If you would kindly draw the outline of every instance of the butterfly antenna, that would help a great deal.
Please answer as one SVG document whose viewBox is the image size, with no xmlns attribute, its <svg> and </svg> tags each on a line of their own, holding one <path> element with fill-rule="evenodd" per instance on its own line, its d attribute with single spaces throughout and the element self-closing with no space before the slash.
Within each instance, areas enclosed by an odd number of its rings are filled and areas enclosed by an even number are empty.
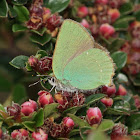
<svg viewBox="0 0 140 140">
<path fill-rule="evenodd" d="M 52 91 L 55 87 L 55 85 L 54 85 L 49 92 L 53 92 Z"/>
<path fill-rule="evenodd" d="M 37 84 L 41 81 L 43 80 L 40 80 L 34 83 L 29 85 L 29 87 L 33 86 Z"/>
</svg>

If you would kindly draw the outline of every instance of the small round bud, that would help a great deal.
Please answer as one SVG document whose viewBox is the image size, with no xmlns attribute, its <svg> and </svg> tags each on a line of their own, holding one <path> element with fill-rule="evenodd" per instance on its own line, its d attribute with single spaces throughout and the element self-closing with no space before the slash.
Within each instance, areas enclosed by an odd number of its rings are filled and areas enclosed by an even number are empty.
<svg viewBox="0 0 140 140">
<path fill-rule="evenodd" d="M 113 104 L 113 99 L 108 97 L 104 97 L 106 98 L 101 99 L 101 102 L 107 107 L 111 107 Z"/>
<path fill-rule="evenodd" d="M 88 15 L 88 8 L 85 6 L 81 6 L 80 8 L 79 6 L 77 13 L 78 17 L 83 18 Z"/>
</svg>

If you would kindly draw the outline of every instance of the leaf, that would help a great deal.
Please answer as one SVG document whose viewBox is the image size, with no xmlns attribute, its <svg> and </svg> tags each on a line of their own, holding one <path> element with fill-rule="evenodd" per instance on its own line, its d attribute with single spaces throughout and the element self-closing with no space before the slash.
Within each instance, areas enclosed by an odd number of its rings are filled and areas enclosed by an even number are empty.
<svg viewBox="0 0 140 140">
<path fill-rule="evenodd" d="M 52 13 L 61 12 L 67 7 L 70 1 L 71 0 L 44 0 L 44 5 L 48 8 L 50 8 Z"/>
<path fill-rule="evenodd" d="M 120 38 L 117 38 L 113 40 L 109 46 L 108 44 L 108 50 L 112 53 L 119 50 L 125 42 L 125 40 Z"/>
<path fill-rule="evenodd" d="M 87 122 L 80 118 L 72 114 L 68 114 L 68 115 L 74 122 L 76 124 L 80 127 L 89 126 L 89 124 Z"/>
<path fill-rule="evenodd" d="M 83 140 L 87 140 L 87 135 L 88 137 L 89 132 L 91 132 L 92 128 L 90 127 L 86 127 L 88 126 L 80 128 L 80 133 L 81 137 Z"/>
<path fill-rule="evenodd" d="M 75 106 L 70 108 L 69 108 L 64 111 L 63 110 L 63 114 L 65 114 L 69 113 L 74 114 L 80 109 L 85 106 Z"/>
<path fill-rule="evenodd" d="M 133 135 L 130 137 L 134 140 L 140 140 L 140 136 L 134 135 Z"/>
<path fill-rule="evenodd" d="M 107 136 L 103 133 L 99 131 L 94 131 L 94 132 L 90 134 L 87 140 L 111 140 L 107 137 L 105 137 Z"/>
<path fill-rule="evenodd" d="M 60 104 L 57 103 L 53 103 L 51 104 L 45 105 L 44 110 L 44 118 L 46 118 L 50 115 L 56 110 L 58 105 Z"/>
<path fill-rule="evenodd" d="M 17 14 L 15 10 L 14 10 L 12 6 L 9 5 L 9 14 L 11 18 L 13 18 L 17 16 Z"/>
<path fill-rule="evenodd" d="M 6 0 L 0 0 L 0 17 L 7 17 L 8 15 L 8 6 Z"/>
<path fill-rule="evenodd" d="M 140 114 L 138 113 L 136 114 L 131 114 L 131 116 L 127 117 L 126 120 L 126 124 L 128 127 L 128 131 L 131 132 L 131 131 L 140 129 Z"/>
<path fill-rule="evenodd" d="M 29 20 L 29 12 L 25 6 L 15 6 L 13 7 L 17 14 L 17 15 L 16 19 L 20 22 L 24 22 L 28 20 Z"/>
<path fill-rule="evenodd" d="M 119 51 L 115 52 L 111 55 L 111 56 L 113 60 L 117 67 L 117 71 L 118 70 L 122 69 L 125 65 L 127 61 L 127 54 L 123 52 Z"/>
<path fill-rule="evenodd" d="M 133 6 L 131 2 L 127 2 L 129 3 L 124 3 L 119 9 L 120 13 L 123 15 L 125 15 L 131 13 L 133 10 Z"/>
<path fill-rule="evenodd" d="M 27 30 L 27 27 L 24 26 L 19 24 L 14 24 L 12 27 L 12 31 L 15 32 L 23 31 Z"/>
<path fill-rule="evenodd" d="M 103 94 L 98 94 L 100 93 L 92 95 L 91 95 L 87 97 L 85 103 L 86 101 L 87 106 L 88 105 L 92 104 L 105 97 L 107 95 Z"/>
<path fill-rule="evenodd" d="M 108 108 L 106 111 L 107 114 L 112 115 L 130 115 L 129 111 L 128 111 L 121 109 L 122 110 L 112 108 Z"/>
<path fill-rule="evenodd" d="M 44 114 L 43 109 L 39 109 L 41 110 L 38 110 L 37 114 L 35 116 L 33 121 L 35 121 L 35 126 L 38 127 L 39 127 L 44 124 Z"/>
<path fill-rule="evenodd" d="M 140 73 L 138 73 L 138 74 L 134 76 L 130 75 L 129 77 L 135 86 L 140 86 Z"/>
<path fill-rule="evenodd" d="M 37 30 L 30 30 L 33 32 L 41 36 L 44 36 L 42 35 L 46 32 L 46 28 L 44 26 L 44 28 Z"/>
<path fill-rule="evenodd" d="M 38 51 L 37 51 L 36 55 L 42 55 L 40 57 L 42 58 L 49 55 L 47 53 L 45 50 L 40 50 Z"/>
<path fill-rule="evenodd" d="M 135 20 L 135 17 L 133 16 L 123 16 L 118 19 L 116 21 L 113 25 L 116 31 L 117 30 L 127 30 L 128 26 L 129 26 L 129 22 Z"/>
<path fill-rule="evenodd" d="M 75 135 L 79 134 L 80 130 L 79 132 L 79 129 L 73 129 L 71 132 L 70 130 L 69 137 L 71 137 Z"/>
<path fill-rule="evenodd" d="M 3 105 L 1 103 L 0 105 L 0 110 L 4 112 L 6 112 Z"/>
<path fill-rule="evenodd" d="M 24 121 L 33 121 L 37 113 L 35 110 L 33 113 L 29 114 L 29 116 L 24 116 L 21 118 L 23 122 Z"/>
<path fill-rule="evenodd" d="M 101 123 L 98 128 L 99 131 L 106 131 L 112 129 L 114 125 L 114 122 L 111 120 L 106 120 L 108 119 L 104 120 L 101 122 Z"/>
<path fill-rule="evenodd" d="M 137 21 L 140 21 L 140 10 L 136 12 L 135 11 L 134 16 L 135 16 Z"/>
<path fill-rule="evenodd" d="M 12 0 L 12 3 L 15 5 L 22 5 L 26 4 L 28 0 Z"/>
<path fill-rule="evenodd" d="M 48 42 L 51 40 L 51 35 L 46 33 L 47 34 L 45 34 L 42 36 L 35 34 L 30 37 L 30 40 L 35 43 L 39 44 L 43 46 Z"/>
<path fill-rule="evenodd" d="M 27 62 L 29 57 L 28 56 L 20 55 L 21 56 L 16 56 L 10 63 L 9 61 L 10 65 L 11 65 L 16 68 L 19 69 L 24 68 L 26 66 L 26 62 Z"/>
<path fill-rule="evenodd" d="M 27 129 L 33 132 L 35 131 L 35 127 L 33 126 L 35 126 L 35 122 L 31 121 L 26 121 L 22 123 Z"/>
<path fill-rule="evenodd" d="M 15 86 L 12 93 L 13 101 L 20 104 L 24 102 L 27 98 L 27 95 L 25 87 L 21 84 L 19 84 L 15 85 Z"/>
</svg>

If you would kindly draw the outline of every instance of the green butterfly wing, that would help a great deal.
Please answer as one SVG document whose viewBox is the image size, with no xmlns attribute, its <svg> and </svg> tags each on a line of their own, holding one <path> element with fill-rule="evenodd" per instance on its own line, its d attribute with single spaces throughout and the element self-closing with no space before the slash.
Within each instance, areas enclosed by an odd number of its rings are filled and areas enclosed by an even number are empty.
<svg viewBox="0 0 140 140">
<path fill-rule="evenodd" d="M 114 73 L 114 68 L 112 60 L 106 51 L 99 45 L 95 43 L 93 39 L 87 31 L 78 23 L 74 21 L 70 20 L 65 20 L 62 25 L 61 27 L 61 31 L 59 33 L 55 49 L 53 59 L 53 71 L 56 78 L 66 85 L 70 85 L 79 89 L 87 90 L 96 88 L 102 85 L 107 85 L 111 84 L 112 77 Z"/>
</svg>

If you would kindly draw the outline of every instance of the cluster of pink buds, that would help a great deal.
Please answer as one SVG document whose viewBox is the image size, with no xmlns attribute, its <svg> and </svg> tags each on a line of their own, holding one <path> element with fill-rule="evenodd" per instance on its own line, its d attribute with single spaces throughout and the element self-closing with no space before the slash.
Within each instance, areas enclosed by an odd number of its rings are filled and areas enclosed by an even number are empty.
<svg viewBox="0 0 140 140">
<path fill-rule="evenodd" d="M 47 134 L 41 129 L 40 128 L 38 132 L 33 132 L 32 134 L 32 138 L 35 140 L 48 140 L 48 134 Z"/>
<path fill-rule="evenodd" d="M 59 92 L 55 94 L 54 97 L 57 103 L 59 103 L 59 106 L 58 107 L 60 111 L 62 111 L 70 107 L 76 106 L 80 106 L 84 104 L 85 100 L 85 97 L 83 93 L 74 94 L 73 97 L 71 93 L 65 92 L 63 93 Z"/>
<path fill-rule="evenodd" d="M 47 32 L 49 32 L 52 36 L 56 36 L 57 32 L 58 29 L 56 28 L 60 27 L 60 24 L 61 26 L 63 19 L 62 21 L 62 17 L 56 14 L 51 14 L 51 12 L 49 8 L 43 7 L 43 0 L 34 0 L 34 2 L 31 6 L 30 11 L 30 18 L 28 22 L 26 23 L 28 28 L 31 29 L 37 30 L 41 28 L 45 27 L 47 28 Z"/>
<path fill-rule="evenodd" d="M 24 140 L 28 138 L 28 131 L 24 129 L 20 129 L 18 130 L 14 130 L 11 134 L 11 136 L 13 139 Z"/>
<path fill-rule="evenodd" d="M 32 113 L 37 110 L 37 103 L 34 101 L 29 99 L 29 101 L 24 102 L 21 106 L 21 112 L 26 116 L 28 116 Z"/>
<path fill-rule="evenodd" d="M 52 58 L 48 57 L 44 57 L 40 59 L 39 59 L 34 56 L 30 56 L 29 60 L 28 58 L 28 63 L 33 70 L 41 74 L 45 74 L 46 73 L 52 69 Z"/>
</svg>

